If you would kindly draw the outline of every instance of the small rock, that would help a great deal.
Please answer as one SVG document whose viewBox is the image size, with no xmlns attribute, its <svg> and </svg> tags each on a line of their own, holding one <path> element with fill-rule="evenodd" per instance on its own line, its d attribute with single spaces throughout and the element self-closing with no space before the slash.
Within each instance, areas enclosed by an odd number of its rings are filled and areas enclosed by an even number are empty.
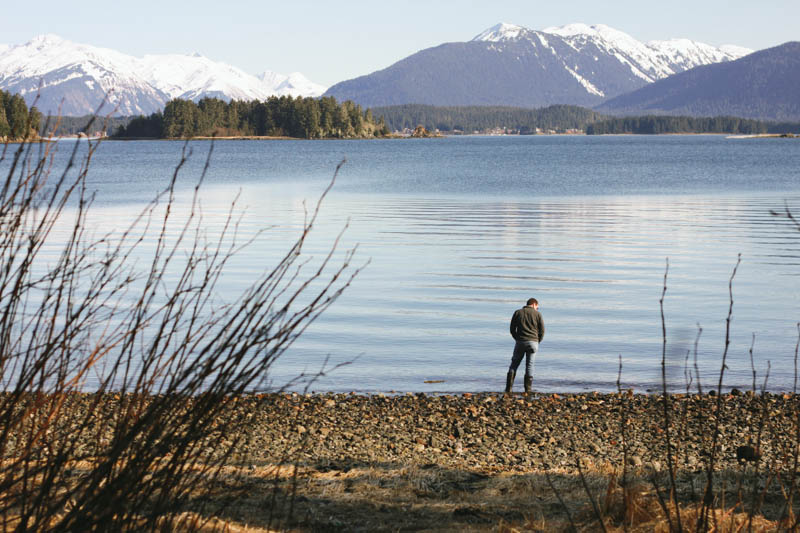
<svg viewBox="0 0 800 533">
<path fill-rule="evenodd" d="M 739 446 L 736 450 L 736 455 L 738 463 L 749 462 L 755 462 L 759 460 L 761 456 L 759 450 L 750 446 Z"/>
</svg>

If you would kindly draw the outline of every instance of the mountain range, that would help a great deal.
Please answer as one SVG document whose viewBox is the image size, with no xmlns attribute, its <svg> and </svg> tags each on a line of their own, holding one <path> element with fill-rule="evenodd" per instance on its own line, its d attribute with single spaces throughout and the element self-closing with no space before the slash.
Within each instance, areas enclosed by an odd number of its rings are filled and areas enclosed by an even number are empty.
<svg viewBox="0 0 800 533">
<path fill-rule="evenodd" d="M 420 51 L 380 71 L 333 85 L 325 94 L 340 99 L 350 99 L 365 106 L 381 106 L 411 103 L 438 105 L 502 105 L 522 107 L 539 107 L 555 104 L 572 104 L 592 107 L 606 100 L 698 66 L 734 60 L 749 54 L 751 50 L 731 45 L 718 48 L 686 39 L 642 43 L 625 33 L 604 25 L 571 24 L 539 31 L 501 22 L 467 42 L 447 43 Z"/>
<path fill-rule="evenodd" d="M 139 58 L 108 49 L 70 42 L 55 35 L 40 35 L 26 43 L 14 46 L 0 45 L 0 89 L 21 94 L 30 106 L 38 96 L 37 107 L 45 113 L 60 113 L 64 115 L 84 115 L 96 112 L 107 94 L 107 103 L 100 112 L 121 115 L 149 114 L 162 109 L 167 101 L 174 98 L 197 100 L 206 96 L 225 99 L 262 100 L 272 95 L 319 96 L 325 91 L 325 87 L 311 82 L 299 73 L 284 75 L 269 71 L 256 76 L 229 65 L 211 60 L 198 54 L 184 55 L 149 55 Z"/>
<path fill-rule="evenodd" d="M 502 22 L 482 32 L 469 41 L 448 43 L 419 51 L 379 71 L 324 88 L 298 73 L 287 75 L 266 71 L 257 76 L 199 55 L 150 55 L 139 58 L 108 49 L 70 42 L 53 35 L 42 35 L 22 45 L 0 45 L 0 89 L 21 94 L 30 106 L 38 95 L 37 105 L 42 112 L 82 116 L 96 111 L 105 98 L 108 102 L 100 112 L 118 115 L 146 115 L 162 109 L 167 101 L 174 98 L 194 100 L 212 96 L 225 100 L 263 100 L 273 95 L 314 96 L 324 95 L 370 107 L 415 104 L 442 106 L 503 106 L 539 108 L 555 104 L 569 104 L 593 108 L 607 114 L 680 114 L 696 116 L 732 115 L 767 120 L 800 121 L 800 43 L 790 43 L 758 52 L 732 45 L 716 47 L 687 39 L 643 42 L 609 26 L 578 24 L 534 30 Z"/>
</svg>

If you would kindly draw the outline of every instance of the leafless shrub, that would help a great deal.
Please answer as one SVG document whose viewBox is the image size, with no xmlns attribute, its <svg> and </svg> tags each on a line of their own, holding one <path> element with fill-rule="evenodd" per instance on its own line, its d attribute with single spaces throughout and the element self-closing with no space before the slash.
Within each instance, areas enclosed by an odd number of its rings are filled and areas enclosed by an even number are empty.
<svg viewBox="0 0 800 533">
<path fill-rule="evenodd" d="M 0 189 L 0 373 L 4 390 L 0 395 L 0 527 L 4 530 L 143 530 L 208 527 L 210 498 L 203 496 L 203 480 L 215 479 L 246 434 L 246 418 L 235 410 L 237 397 L 263 382 L 271 366 L 350 283 L 361 268 L 352 265 L 354 250 L 338 252 L 339 238 L 316 266 L 304 258 L 304 244 L 317 219 L 321 203 L 336 179 L 341 163 L 314 209 L 309 212 L 298 237 L 278 263 L 258 277 L 233 303 L 221 304 L 214 294 L 227 263 L 245 244 L 237 241 L 239 219 L 234 201 L 219 236 L 208 240 L 201 228 L 197 193 L 210 163 L 213 143 L 186 218 L 175 221 L 176 181 L 191 153 L 186 146 L 167 186 L 122 233 L 94 237 L 88 227 L 92 196 L 87 190 L 86 175 L 99 143 L 89 141 L 87 154 L 81 158 L 77 142 L 63 170 L 54 168 L 54 143 L 25 142 L 11 150 L 7 144 L 0 159 L 10 167 Z M 133 262 L 146 238 L 156 242 L 143 271 Z M 82 392 L 89 377 L 98 383 L 91 395 Z M 58 256 L 44 254 L 56 242 L 60 245 Z M 66 236 L 55 233 L 68 224 Z"/>
</svg>

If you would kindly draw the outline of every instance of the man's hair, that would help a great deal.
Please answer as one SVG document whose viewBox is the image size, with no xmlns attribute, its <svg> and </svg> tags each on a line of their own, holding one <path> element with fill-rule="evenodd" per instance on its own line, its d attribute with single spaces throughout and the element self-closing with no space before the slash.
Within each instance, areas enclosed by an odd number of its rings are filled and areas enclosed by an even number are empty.
<svg viewBox="0 0 800 533">
<path fill-rule="evenodd" d="M 527 305 L 529 306 L 534 304 L 538 305 L 538 300 L 535 298 L 531 298 L 527 300 Z"/>
</svg>

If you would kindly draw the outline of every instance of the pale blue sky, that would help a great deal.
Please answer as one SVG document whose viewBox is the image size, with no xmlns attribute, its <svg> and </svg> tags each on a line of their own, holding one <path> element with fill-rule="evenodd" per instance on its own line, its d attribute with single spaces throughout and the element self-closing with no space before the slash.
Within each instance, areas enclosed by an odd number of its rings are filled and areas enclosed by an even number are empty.
<svg viewBox="0 0 800 533">
<path fill-rule="evenodd" d="M 409 0 L 392 1 L 370 0 L 312 1 L 308 0 L 196 1 L 191 3 L 148 0 L 98 3 L 43 0 L 32 5 L 21 2 L 4 2 L 0 24 L 0 44 L 20 44 L 41 33 L 54 33 L 73 41 L 111 48 L 133 55 L 196 52 L 256 74 L 268 69 L 283 73 L 299 71 L 315 82 L 327 85 L 384 68 L 418 50 L 446 42 L 465 41 L 498 22 L 509 22 L 536 29 L 576 22 L 608 24 L 642 41 L 684 37 L 714 45 L 731 44 L 760 49 L 800 39 L 800 1 L 796 0 L 677 0 L 658 2 L 631 0 L 600 2 L 596 0 L 495 0 L 491 1 Z"/>
</svg>

